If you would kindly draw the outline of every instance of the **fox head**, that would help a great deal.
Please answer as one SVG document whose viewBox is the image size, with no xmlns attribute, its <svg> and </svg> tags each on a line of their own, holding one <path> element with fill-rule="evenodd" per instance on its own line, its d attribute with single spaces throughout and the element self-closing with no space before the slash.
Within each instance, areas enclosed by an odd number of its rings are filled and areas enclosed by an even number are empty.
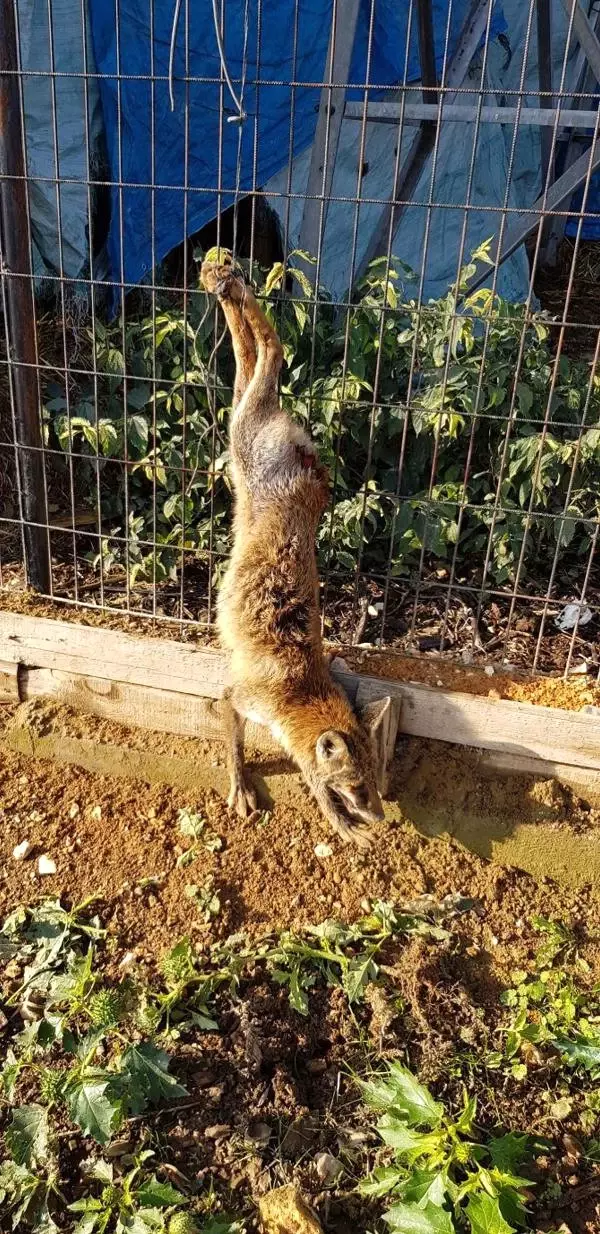
<svg viewBox="0 0 600 1234">
<path fill-rule="evenodd" d="M 355 715 L 346 699 L 337 693 L 327 699 L 305 705 L 290 726 L 286 725 L 287 748 L 298 764 L 324 815 L 345 842 L 353 841 L 362 847 L 368 847 L 371 840 L 370 827 L 384 817 L 380 793 L 385 790 L 381 732 L 392 701 L 387 698 L 368 703 Z"/>
</svg>

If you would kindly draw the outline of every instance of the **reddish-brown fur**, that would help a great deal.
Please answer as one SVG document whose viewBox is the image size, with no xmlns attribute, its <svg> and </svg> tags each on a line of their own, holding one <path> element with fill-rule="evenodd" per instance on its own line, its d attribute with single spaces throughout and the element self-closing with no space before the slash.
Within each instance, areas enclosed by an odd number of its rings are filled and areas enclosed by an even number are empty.
<svg viewBox="0 0 600 1234">
<path fill-rule="evenodd" d="M 315 542 L 318 521 L 328 502 L 328 477 L 307 434 L 281 409 L 277 384 L 283 355 L 279 339 L 251 293 L 228 265 L 203 264 L 203 285 L 218 296 L 231 334 L 237 366 L 230 432 L 231 467 L 235 497 L 233 551 L 219 597 L 218 618 L 221 641 L 231 654 L 231 685 L 227 698 L 231 789 L 229 801 L 243 816 L 256 808 L 256 795 L 244 769 L 243 738 L 246 717 L 268 726 L 285 750 L 295 759 L 328 820 L 344 839 L 367 845 L 369 824 L 382 816 L 369 734 L 333 681 L 322 649 Z M 367 719 L 373 725 L 382 706 L 376 703 Z"/>
</svg>

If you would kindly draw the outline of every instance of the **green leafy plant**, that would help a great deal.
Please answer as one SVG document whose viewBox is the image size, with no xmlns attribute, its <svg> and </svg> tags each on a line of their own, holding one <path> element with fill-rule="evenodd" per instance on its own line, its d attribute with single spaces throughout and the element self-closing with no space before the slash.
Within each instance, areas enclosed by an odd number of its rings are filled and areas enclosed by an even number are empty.
<svg viewBox="0 0 600 1234">
<path fill-rule="evenodd" d="M 316 927 L 308 927 L 301 935 L 285 931 L 280 935 L 277 945 L 267 953 L 268 966 L 274 980 L 288 987 L 290 1002 L 294 1009 L 304 1015 L 308 1014 L 308 991 L 321 976 L 329 984 L 341 984 L 351 1004 L 361 999 L 368 984 L 378 977 L 376 957 L 384 944 L 395 935 L 418 933 L 439 939 L 449 937 L 444 928 L 416 912 L 397 912 L 392 904 L 377 900 L 370 905 L 368 914 L 349 927 L 331 919 Z"/>
<path fill-rule="evenodd" d="M 183 836 L 189 838 L 194 842 L 177 859 L 177 866 L 186 867 L 194 861 L 201 848 L 214 852 L 220 851 L 223 842 L 220 837 L 207 830 L 207 823 L 205 819 L 193 811 L 186 808 L 179 810 L 178 821 L 180 830 Z"/>
<path fill-rule="evenodd" d="M 215 888 L 213 878 L 209 877 L 203 885 L 189 884 L 185 888 L 185 893 L 206 921 L 218 916 L 221 910 L 221 903 L 219 893 Z"/>
<path fill-rule="evenodd" d="M 169 1213 L 186 1203 L 185 1196 L 171 1185 L 148 1173 L 146 1166 L 153 1153 L 147 1150 L 138 1153 L 132 1168 L 122 1176 L 116 1176 L 113 1164 L 103 1160 L 95 1161 L 89 1176 L 100 1190 L 99 1196 L 88 1195 L 69 1205 L 69 1211 L 80 1216 L 72 1234 L 148 1234 L 154 1231 L 170 1232 Z"/>
<path fill-rule="evenodd" d="M 3 1139 L 9 1156 L 0 1166 L 0 1209 L 11 1212 L 13 1229 L 25 1222 L 35 1231 L 46 1234 L 58 1229 L 51 1214 L 55 1203 L 61 1200 L 55 1138 L 51 1129 L 47 1111 L 39 1104 L 29 1103 L 14 1110 Z"/>
<path fill-rule="evenodd" d="M 593 1071 L 600 1070 L 600 998 L 597 988 L 586 988 L 582 980 L 588 974 L 588 966 L 577 953 L 575 942 L 568 930 L 560 923 L 537 917 L 533 923 L 543 938 L 534 959 L 534 971 L 516 970 L 512 973 L 512 985 L 500 995 L 500 1002 L 512 1011 L 508 1025 L 503 1031 L 504 1043 L 503 1055 L 516 1079 L 525 1079 L 529 1064 L 539 1058 L 539 1048 L 549 1047 L 559 1052 L 567 1064 Z"/>
<path fill-rule="evenodd" d="M 490 242 L 482 244 L 445 295 L 420 306 L 413 294 L 414 273 L 398 259 L 374 261 L 356 291 L 346 319 L 336 313 L 322 288 L 313 311 L 314 293 L 291 253 L 287 269 L 279 262 L 264 278 L 258 293 L 281 335 L 285 359 L 281 396 L 287 409 L 311 431 L 335 480 L 333 506 L 319 529 L 320 558 L 342 576 L 354 573 L 359 557 L 365 570 L 406 575 L 424 559 L 430 565 L 455 559 L 467 570 L 481 569 L 489 551 L 488 579 L 498 584 L 513 580 L 521 554 L 525 570 L 544 569 L 555 558 L 575 562 L 588 553 L 600 506 L 600 380 L 587 363 L 561 356 L 555 368 L 546 316 L 484 289 L 468 291 L 475 272 L 490 259 Z M 226 425 L 234 368 L 228 340 L 215 352 L 214 314 L 202 291 L 189 292 L 185 309 L 160 296 L 155 316 L 127 314 L 126 322 L 96 323 L 89 362 L 96 375 L 67 398 L 63 385 L 48 385 L 44 405 L 48 439 L 89 457 L 90 478 L 100 484 L 102 533 L 96 565 L 128 571 L 131 582 L 175 579 L 185 553 L 212 562 L 217 579 L 228 544 L 231 503 L 227 474 Z M 290 279 L 296 280 L 294 296 L 285 294 Z"/>
<path fill-rule="evenodd" d="M 525 1193 L 532 1184 L 517 1172 L 529 1154 L 530 1137 L 510 1134 L 482 1142 L 477 1135 L 475 1124 L 476 1106 L 474 1099 L 465 1096 L 462 1113 L 454 1120 L 446 1114 L 442 1105 L 406 1068 L 395 1062 L 388 1064 L 383 1072 L 359 1083 L 365 1104 L 380 1115 L 376 1128 L 391 1157 L 390 1163 L 378 1167 L 359 1185 L 363 1195 L 388 1198 L 393 1202 L 384 1214 L 387 1224 L 405 1234 L 452 1234 L 466 1224 L 473 1234 L 506 1234 L 527 1224 Z"/>
<path fill-rule="evenodd" d="M 0 1208 L 11 1215 L 12 1228 L 16 1229 L 26 1222 L 29 1227 L 38 1234 L 51 1234 L 59 1229 L 52 1215 L 54 1201 L 61 1198 L 57 1180 L 57 1175 L 53 1172 L 46 1174 L 29 1168 L 12 1160 L 6 1160 L 0 1166 Z"/>
</svg>

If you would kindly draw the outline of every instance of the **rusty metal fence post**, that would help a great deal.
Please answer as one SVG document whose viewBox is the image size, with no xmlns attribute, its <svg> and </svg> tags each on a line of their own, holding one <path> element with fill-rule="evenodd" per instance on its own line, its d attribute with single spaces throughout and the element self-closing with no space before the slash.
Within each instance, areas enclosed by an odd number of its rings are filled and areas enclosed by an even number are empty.
<svg viewBox="0 0 600 1234">
<path fill-rule="evenodd" d="M 50 589 L 50 563 L 44 478 L 43 439 L 40 406 L 35 306 L 28 224 L 28 203 L 23 112 L 18 72 L 19 61 L 13 0 L 0 0 L 0 229 L 3 279 L 5 283 L 6 332 L 15 442 L 15 452 L 24 539 L 25 563 L 28 583 L 36 589 L 47 593 Z"/>
</svg>

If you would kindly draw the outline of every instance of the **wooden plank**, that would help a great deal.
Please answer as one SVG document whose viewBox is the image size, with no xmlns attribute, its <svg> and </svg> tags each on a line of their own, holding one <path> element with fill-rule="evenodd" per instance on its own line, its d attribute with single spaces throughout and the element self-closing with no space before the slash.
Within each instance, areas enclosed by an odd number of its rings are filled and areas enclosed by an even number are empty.
<svg viewBox="0 0 600 1234">
<path fill-rule="evenodd" d="M 96 711 L 118 719 L 118 698 L 126 700 L 128 708 L 136 707 L 134 716 L 121 722 L 198 735 L 206 710 L 193 701 L 221 698 L 227 678 L 227 658 L 221 651 L 162 640 L 138 637 L 106 629 L 0 612 L 0 661 L 14 665 L 22 661 L 21 698 L 34 688 L 33 669 L 51 669 L 56 676 L 36 678 L 40 689 L 43 681 L 55 696 L 68 685 L 58 674 L 73 673 L 109 684 L 86 689 L 96 696 L 96 707 L 111 705 L 112 711 Z M 388 696 L 401 700 L 400 731 L 406 734 L 600 771 L 600 718 L 592 715 L 454 692 L 411 683 L 387 680 L 350 673 L 335 660 L 331 671 L 354 705 L 360 690 L 360 701 Z M 138 698 L 121 690 L 111 693 L 118 684 L 146 689 Z M 155 702 L 153 690 L 162 692 Z"/>
<path fill-rule="evenodd" d="M 36 698 L 46 697 L 76 710 L 131 727 L 203 739 L 223 740 L 224 733 L 220 700 L 122 682 L 109 682 L 104 678 L 44 668 L 22 668 L 21 673 L 21 696 L 24 702 Z M 247 748 L 281 753 L 267 730 L 248 722 L 246 733 Z"/>
<path fill-rule="evenodd" d="M 513 755 L 532 757 L 555 763 L 561 763 L 600 770 L 600 721 L 581 712 L 572 712 L 498 699 L 447 691 L 426 686 L 365 677 L 361 677 L 361 696 L 365 698 L 397 693 L 402 699 L 400 730 L 405 734 Z"/>
<path fill-rule="evenodd" d="M 580 795 L 586 796 L 595 805 L 600 803 L 600 771 L 570 765 L 562 763 L 547 761 L 533 757 L 482 750 L 480 754 L 480 766 L 494 772 L 510 774 L 530 775 L 539 778 L 554 778 L 574 789 Z"/>
<path fill-rule="evenodd" d="M 540 196 L 528 210 L 527 214 L 507 229 L 499 253 L 496 245 L 496 251 L 490 254 L 494 263 L 499 266 L 510 257 L 539 225 L 540 219 L 548 212 L 559 211 L 568 203 L 575 192 L 600 166 L 600 140 L 596 140 L 594 135 L 591 148 L 579 157 L 553 184 L 547 193 Z M 490 277 L 490 269 L 486 268 L 469 286 L 469 296 Z"/>
<path fill-rule="evenodd" d="M 0 702 L 10 702 L 19 701 L 20 697 L 19 690 L 19 664 L 0 660 Z"/>
<path fill-rule="evenodd" d="M 577 129 L 594 128 L 598 116 L 595 110 L 578 110 L 559 107 L 540 108 L 486 105 L 480 108 L 472 104 L 448 103 L 443 98 L 438 104 L 382 100 L 367 105 L 367 121 L 371 122 L 398 126 L 401 117 L 405 125 L 417 124 L 422 120 L 429 120 L 437 125 L 444 121 L 455 122 L 505 124 L 513 126 L 518 119 L 519 126 L 553 127 L 558 122 L 559 130 L 570 127 Z M 345 108 L 345 118 L 361 121 L 364 108 L 362 103 L 348 102 Z"/>
<path fill-rule="evenodd" d="M 552 108 L 553 100 L 551 95 L 552 87 L 552 35 L 551 0 L 536 0 L 538 59 L 539 105 L 540 109 Z M 545 186 L 551 161 L 554 162 L 554 144 L 553 135 L 544 127 L 540 131 L 541 155 L 541 187 Z M 550 182 L 554 179 L 551 173 Z M 547 229 L 544 240 L 547 240 Z"/>
<path fill-rule="evenodd" d="M 600 44 L 593 25 L 579 0 L 562 0 L 568 19 L 572 17 L 572 27 L 597 82 L 600 82 Z"/>
<path fill-rule="evenodd" d="M 118 681 L 216 698 L 221 697 L 227 678 L 227 662 L 224 656 L 204 647 L 197 647 L 167 640 L 133 636 L 120 631 L 10 613 L 2 611 L 0 615 L 0 659 L 33 667 L 52 668 Z"/>
<path fill-rule="evenodd" d="M 396 167 L 392 192 L 377 222 L 355 274 L 355 282 L 358 282 L 373 259 L 387 252 L 405 208 L 403 202 L 411 200 L 435 142 L 435 129 L 425 125 L 412 141 L 404 162 Z M 448 104 L 454 103 L 455 92 L 463 85 L 473 58 L 487 27 L 488 11 L 492 0 L 472 0 L 471 6 L 464 22 L 457 44 L 447 65 L 442 84 L 445 88 L 443 97 Z M 403 120 L 398 135 L 398 144 L 402 142 Z M 424 91 L 423 100 L 427 102 Z M 364 105 L 369 106 L 366 98 Z"/>
</svg>

